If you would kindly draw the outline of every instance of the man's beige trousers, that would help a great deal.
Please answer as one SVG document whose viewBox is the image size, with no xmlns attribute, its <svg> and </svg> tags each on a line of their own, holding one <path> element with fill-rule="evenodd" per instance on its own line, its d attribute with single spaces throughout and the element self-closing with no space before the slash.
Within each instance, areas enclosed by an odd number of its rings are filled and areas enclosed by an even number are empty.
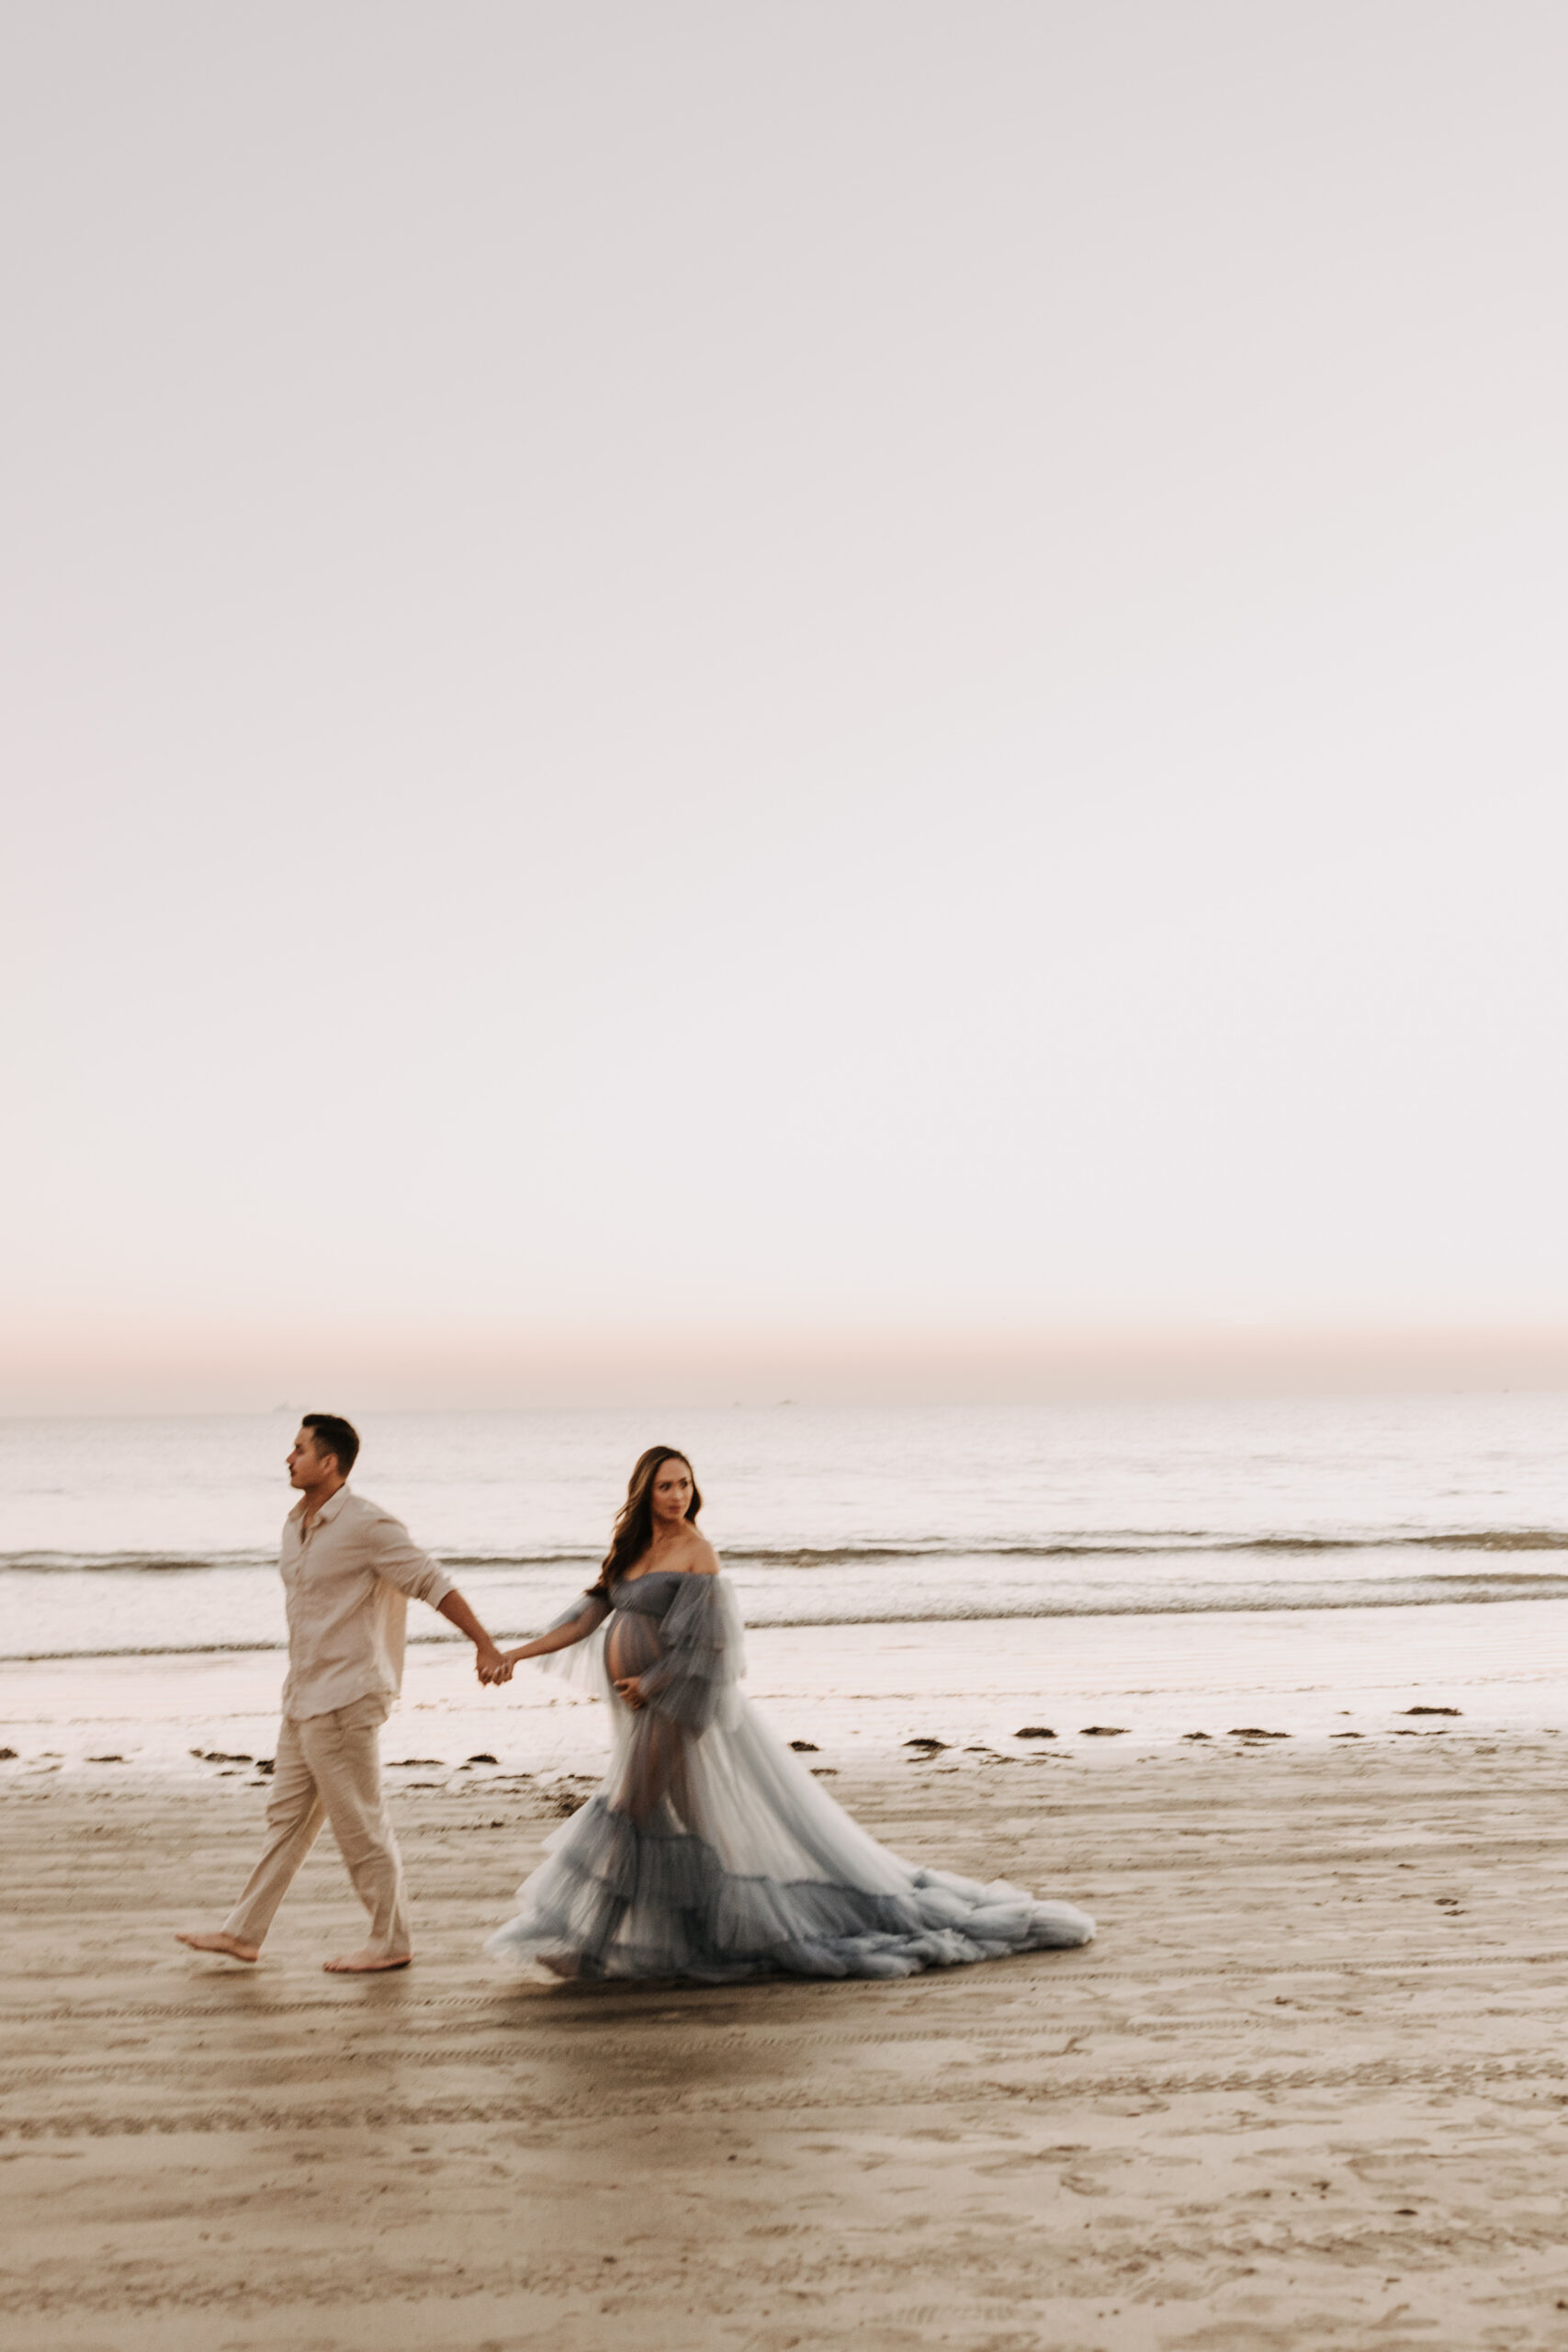
<svg viewBox="0 0 1568 2352">
<path fill-rule="evenodd" d="M 403 1870 L 380 1780 L 379 1730 L 390 1709 L 386 1698 L 370 1694 L 333 1712 L 297 1721 L 285 1716 L 281 1724 L 266 1817 L 269 1838 L 224 1931 L 243 1942 L 261 1945 L 284 1894 L 326 1821 L 330 1824 L 353 1883 L 372 1920 L 367 1948 L 383 1957 L 401 1957 L 412 1949 Z"/>
</svg>

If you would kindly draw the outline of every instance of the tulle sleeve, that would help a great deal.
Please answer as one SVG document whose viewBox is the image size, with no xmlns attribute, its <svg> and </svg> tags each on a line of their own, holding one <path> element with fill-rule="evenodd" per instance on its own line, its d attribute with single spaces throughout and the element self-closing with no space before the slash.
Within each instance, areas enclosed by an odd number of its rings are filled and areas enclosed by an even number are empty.
<svg viewBox="0 0 1568 2352">
<path fill-rule="evenodd" d="M 660 1624 L 661 1656 L 638 1679 L 648 1711 L 699 1736 L 716 1720 L 728 1721 L 737 1709 L 737 1684 L 744 1670 L 741 1619 L 732 1593 L 723 1576 L 683 1575 L 676 1596 Z"/>
<path fill-rule="evenodd" d="M 581 1622 L 582 1634 L 573 1645 L 533 1662 L 592 1698 L 612 1697 L 604 1657 L 604 1627 L 612 1604 L 601 1588 L 594 1588 L 577 1597 L 544 1631 L 549 1633 Z"/>
</svg>

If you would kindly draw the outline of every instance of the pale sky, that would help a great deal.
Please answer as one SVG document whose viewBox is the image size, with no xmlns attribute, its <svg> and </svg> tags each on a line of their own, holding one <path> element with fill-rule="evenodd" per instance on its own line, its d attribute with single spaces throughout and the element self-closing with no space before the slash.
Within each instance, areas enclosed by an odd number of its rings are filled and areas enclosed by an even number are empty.
<svg viewBox="0 0 1568 2352">
<path fill-rule="evenodd" d="M 367 1405 L 618 1394 L 657 1365 L 705 1394 L 740 1363 L 930 1366 L 1133 1331 L 1568 1325 L 1564 645 L 1568 574 L 1568 16 L 1557 0 L 668 0 L 11 3 L 0 65 L 4 271 L 5 1224 L 0 1404 L 269 1404 L 328 1380 Z"/>
</svg>

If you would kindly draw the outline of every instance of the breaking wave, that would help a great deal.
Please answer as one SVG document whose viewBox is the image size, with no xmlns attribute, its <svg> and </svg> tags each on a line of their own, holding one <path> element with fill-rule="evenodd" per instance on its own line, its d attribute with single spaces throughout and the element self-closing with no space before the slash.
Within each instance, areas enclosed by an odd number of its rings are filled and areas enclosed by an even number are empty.
<svg viewBox="0 0 1568 2352">
<path fill-rule="evenodd" d="M 759 1545 L 734 1540 L 722 1547 L 728 1566 L 776 1569 L 858 1566 L 940 1559 L 1007 1561 L 1130 1558 L 1175 1553 L 1284 1555 L 1418 1550 L 1509 1553 L 1568 1551 L 1568 1531 L 1539 1528 L 1456 1529 L 1445 1530 L 1323 1531 L 1241 1532 L 1183 1529 L 1069 1532 L 1034 1538 L 881 1537 L 835 1544 Z M 160 1574 L 276 1566 L 275 1549 L 197 1553 L 22 1551 L 0 1554 L 0 1569 L 26 1572 L 127 1572 Z M 598 1566 L 599 1548 L 562 1544 L 456 1552 L 431 1547 L 445 1565 L 455 1570 Z"/>
</svg>

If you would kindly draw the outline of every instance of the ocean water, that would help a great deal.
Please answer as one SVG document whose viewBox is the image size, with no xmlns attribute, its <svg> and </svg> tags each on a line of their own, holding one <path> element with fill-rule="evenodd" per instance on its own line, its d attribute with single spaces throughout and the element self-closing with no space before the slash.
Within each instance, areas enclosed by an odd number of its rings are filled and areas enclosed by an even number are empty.
<svg viewBox="0 0 1568 2352">
<path fill-rule="evenodd" d="M 1326 1734 L 1348 1690 L 1394 1698 L 1438 1679 L 1500 1719 L 1552 1712 L 1568 1608 L 1568 1396 L 1498 1395 L 951 1408 L 366 1415 L 356 1486 L 390 1508 L 444 1560 L 498 1636 L 536 1631 L 593 1575 L 633 1459 L 654 1440 L 688 1449 L 705 1495 L 704 1526 L 723 1552 L 752 1629 L 752 1689 L 776 1686 L 795 1713 L 894 1742 L 911 1707 L 996 1738 L 1020 1701 L 1117 1699 L 1133 1732 L 1172 1737 L 1201 1696 L 1224 1714 L 1258 1694 Z M 293 1415 L 0 1422 L 0 1706 L 18 1750 L 64 1761 L 110 1739 L 141 1756 L 184 1754 L 191 1723 L 221 1746 L 241 1720 L 259 1746 L 280 1674 L 284 1613 L 274 1564 Z M 409 1705 L 473 1710 L 458 1639 L 432 1613 L 412 1611 Z M 570 1705 L 521 1673 L 506 1699 L 532 1718 Z M 530 1736 L 574 1756 L 601 1731 L 534 1721 Z"/>
</svg>

